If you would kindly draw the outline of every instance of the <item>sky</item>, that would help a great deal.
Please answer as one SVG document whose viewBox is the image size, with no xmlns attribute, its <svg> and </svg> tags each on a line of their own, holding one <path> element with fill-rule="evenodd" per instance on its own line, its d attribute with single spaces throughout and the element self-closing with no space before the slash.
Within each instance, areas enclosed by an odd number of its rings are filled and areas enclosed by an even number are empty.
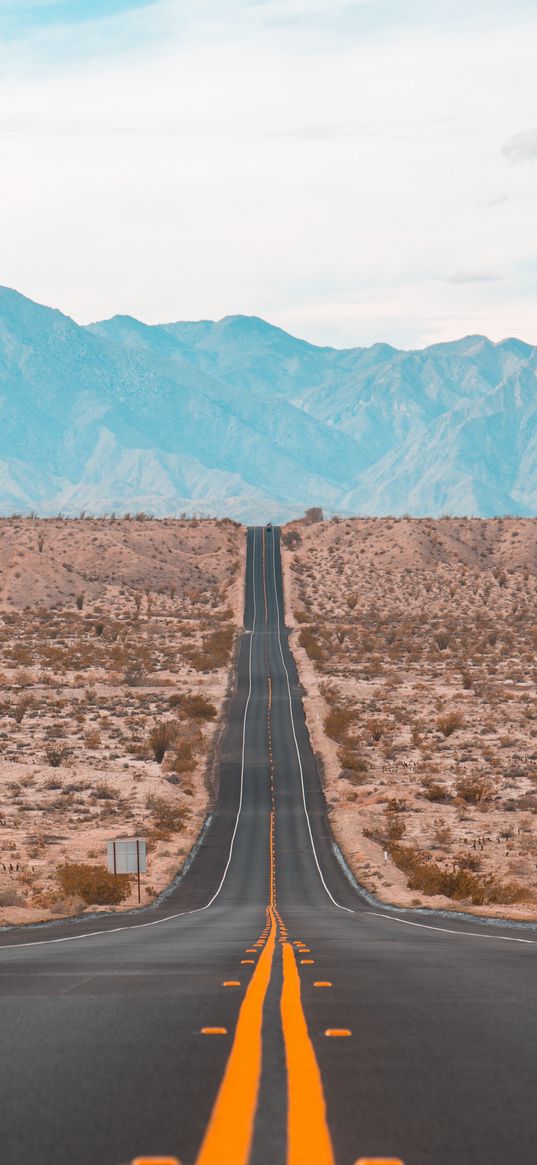
<svg viewBox="0 0 537 1165">
<path fill-rule="evenodd" d="M 475 332 L 499 340 L 511 334 L 537 344 L 537 5 L 531 0 L 343 0 L 0 0 L 0 282 L 86 322 L 124 312 L 151 323 L 255 313 L 314 343 L 353 346 L 385 341 L 401 347 L 417 347 Z"/>
</svg>

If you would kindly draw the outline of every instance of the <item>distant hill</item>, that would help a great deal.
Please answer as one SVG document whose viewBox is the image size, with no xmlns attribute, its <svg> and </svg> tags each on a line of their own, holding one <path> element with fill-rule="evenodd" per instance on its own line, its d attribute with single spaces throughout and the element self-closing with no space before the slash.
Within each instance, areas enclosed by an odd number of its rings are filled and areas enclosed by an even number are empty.
<svg viewBox="0 0 537 1165">
<path fill-rule="evenodd" d="M 0 287 L 0 513 L 37 511 L 40 515 L 147 511 L 157 516 L 184 513 L 227 515 L 249 522 L 284 521 L 314 504 L 342 514 L 477 515 L 531 515 L 537 511 L 537 349 L 514 338 L 495 344 L 480 335 L 407 353 L 384 344 L 345 350 L 315 347 L 255 317 L 231 316 L 217 322 L 177 323 L 149 326 L 124 315 L 83 328 L 58 311 L 38 305 L 13 290 Z"/>
</svg>

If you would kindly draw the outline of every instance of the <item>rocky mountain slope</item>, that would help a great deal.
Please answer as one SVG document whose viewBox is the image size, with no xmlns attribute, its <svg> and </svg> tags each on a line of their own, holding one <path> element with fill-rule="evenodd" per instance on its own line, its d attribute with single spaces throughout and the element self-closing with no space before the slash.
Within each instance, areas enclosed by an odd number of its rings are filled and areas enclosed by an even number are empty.
<svg viewBox="0 0 537 1165">
<path fill-rule="evenodd" d="M 36 511 L 42 515 L 147 511 L 157 515 L 188 513 L 227 515 L 249 522 L 289 519 L 313 504 L 341 514 L 533 514 L 537 501 L 537 349 L 512 338 L 496 345 L 480 335 L 414 352 L 398 351 L 382 343 L 366 349 L 337 350 L 310 345 L 255 317 L 230 316 L 220 321 L 149 326 L 124 315 L 83 328 L 67 317 L 5 288 L 0 290 L 0 513 Z"/>
</svg>

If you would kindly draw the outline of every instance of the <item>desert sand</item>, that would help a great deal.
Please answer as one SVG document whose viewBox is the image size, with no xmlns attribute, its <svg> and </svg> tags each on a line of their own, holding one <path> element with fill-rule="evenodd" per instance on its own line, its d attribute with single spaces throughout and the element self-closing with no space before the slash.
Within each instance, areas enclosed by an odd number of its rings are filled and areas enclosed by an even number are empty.
<svg viewBox="0 0 537 1165">
<path fill-rule="evenodd" d="M 148 874 L 143 878 L 142 901 L 148 903 L 178 872 L 199 833 L 215 790 L 216 755 L 237 627 L 242 623 L 245 541 L 243 528 L 230 521 L 194 520 L 151 520 L 142 515 L 128 519 L 0 519 L 0 924 L 29 922 L 96 909 L 74 893 L 65 894 L 58 882 L 58 869 L 65 863 L 105 864 L 107 839 L 140 835 L 148 839 Z M 135 884 L 119 908 L 137 904 Z"/>
<path fill-rule="evenodd" d="M 305 697 L 308 723 L 322 771 L 333 832 L 356 878 L 385 902 L 528 919 L 537 915 L 537 520 L 395 519 L 385 518 L 292 523 L 285 528 L 283 553 L 287 619 Z"/>
</svg>

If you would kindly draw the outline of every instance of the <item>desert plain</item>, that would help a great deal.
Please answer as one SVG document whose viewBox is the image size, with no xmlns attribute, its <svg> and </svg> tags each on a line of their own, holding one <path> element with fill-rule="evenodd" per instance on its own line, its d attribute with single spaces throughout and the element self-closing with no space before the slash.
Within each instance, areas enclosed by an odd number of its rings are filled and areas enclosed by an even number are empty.
<svg viewBox="0 0 537 1165">
<path fill-rule="evenodd" d="M 141 836 L 148 841 L 148 870 L 142 881 L 142 903 L 150 902 L 176 876 L 200 833 L 212 796 L 222 710 L 228 689 L 237 626 L 242 622 L 245 541 L 243 529 L 230 520 L 153 520 L 143 514 L 119 519 L 54 519 L 14 518 L 0 520 L 0 925 L 29 922 L 76 914 L 85 909 L 127 908 L 137 904 L 137 884 L 120 882 L 117 902 L 107 880 L 97 889 L 87 882 L 88 867 L 103 868 L 108 839 Z"/>
<path fill-rule="evenodd" d="M 523 919 L 537 918 L 537 521 L 506 519 L 337 519 L 289 524 L 283 532 L 284 581 L 291 640 L 303 688 L 308 725 L 323 777 L 333 833 L 356 879 L 383 901 L 406 906 L 440 908 Z"/>
<path fill-rule="evenodd" d="M 314 510 L 308 519 L 290 523 L 281 531 L 286 615 L 334 837 L 357 881 L 383 902 L 525 919 L 537 918 L 537 522 L 529 519 L 319 519 Z M 115 900 L 109 886 L 87 885 L 87 871 L 103 869 L 108 839 L 143 835 L 148 840 L 148 871 L 142 882 L 142 903 L 151 902 L 176 876 L 192 851 L 217 792 L 218 747 L 234 677 L 234 648 L 243 613 L 246 530 L 232 521 L 152 519 L 143 514 L 119 519 L 0 519 L 0 926 L 51 919 L 93 910 L 136 906 L 136 882 L 122 884 Z"/>
</svg>

